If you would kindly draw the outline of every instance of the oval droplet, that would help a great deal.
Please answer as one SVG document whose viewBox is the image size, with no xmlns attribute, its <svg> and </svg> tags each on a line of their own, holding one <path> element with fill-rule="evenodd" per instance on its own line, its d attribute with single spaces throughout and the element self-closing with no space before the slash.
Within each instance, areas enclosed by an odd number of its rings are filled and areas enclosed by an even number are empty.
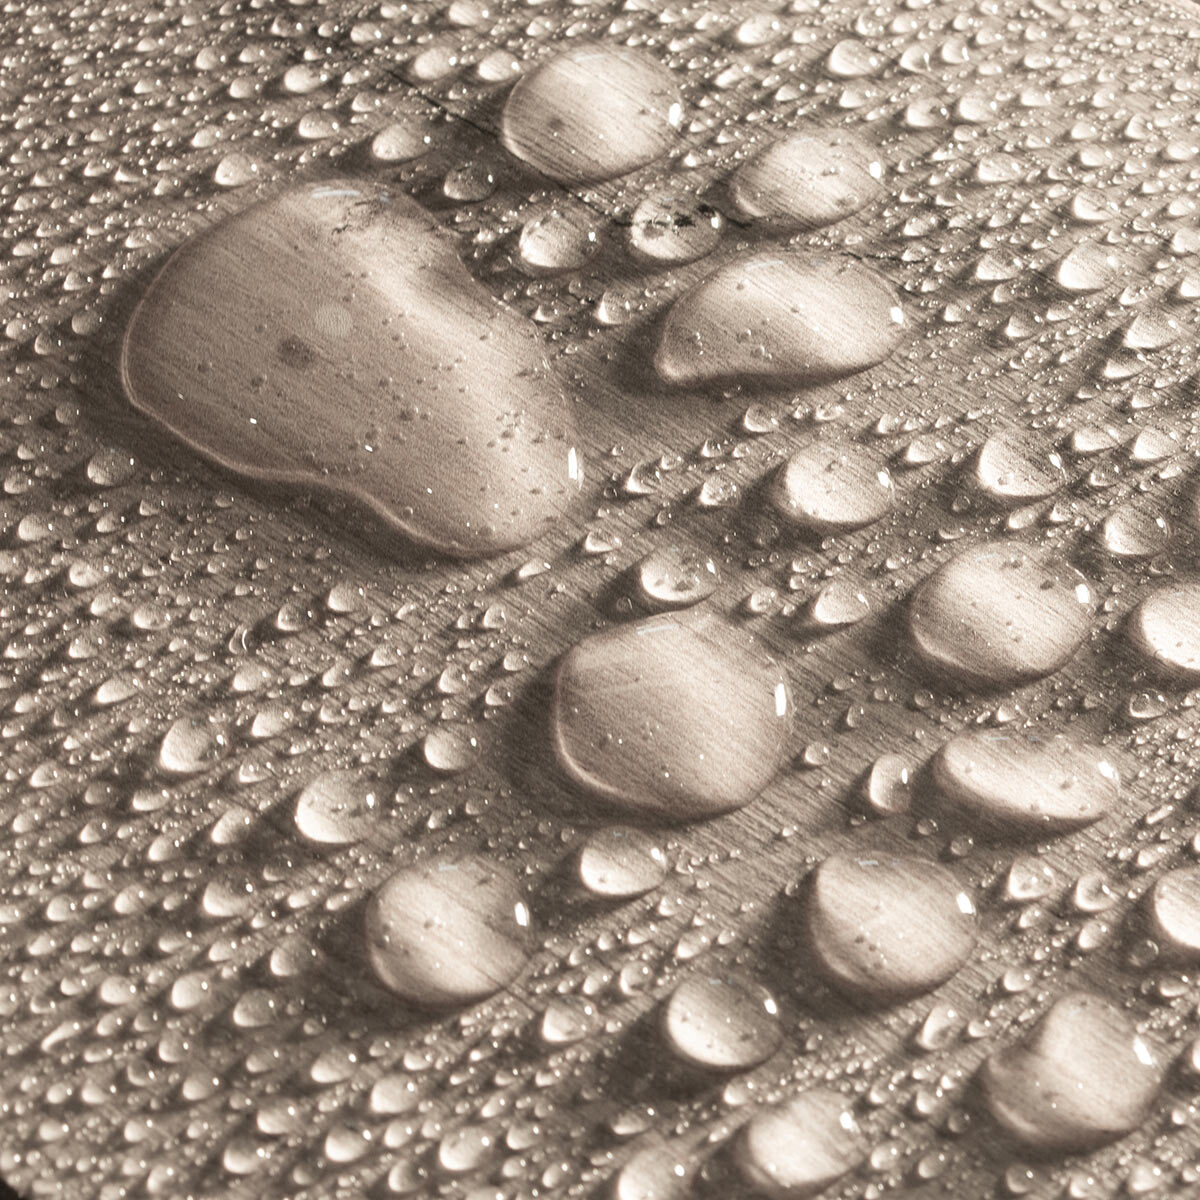
<svg viewBox="0 0 1200 1200">
<path fill-rule="evenodd" d="M 1068 1153 L 1095 1149 L 1138 1129 L 1148 1117 L 1160 1087 L 1163 1069 L 1153 1049 L 1141 1038 L 1124 1012 L 1099 996 L 1073 992 L 1059 999 L 1019 1043 L 994 1052 L 981 1067 L 977 1078 L 985 1106 L 1004 1132 L 1025 1148 L 1039 1152 Z"/>
<path fill-rule="evenodd" d="M 639 814 L 691 821 L 735 809 L 749 803 L 770 781 L 784 762 L 792 708 L 782 672 L 733 626 L 711 618 L 656 617 L 587 637 L 564 656 L 556 673 L 551 719 L 552 736 L 559 763 L 573 782 L 611 803 Z"/>
<path fill-rule="evenodd" d="M 501 136 L 508 151 L 552 179 L 572 183 L 614 178 L 660 158 L 670 148 L 683 115 L 679 88 L 671 71 L 642 50 L 588 43 L 556 55 L 519 80 L 506 101 L 501 120 Z"/>
<path fill-rule="evenodd" d="M 335 770 L 323 773 L 308 782 L 297 797 L 293 820 L 302 836 L 315 843 L 329 845 L 348 845 L 366 838 L 378 824 L 378 796 L 372 783 L 347 770 Z"/>
<path fill-rule="evenodd" d="M 853 531 L 874 523 L 888 514 L 894 502 L 894 484 L 881 458 L 864 447 L 818 439 L 796 451 L 779 470 L 770 485 L 769 497 L 774 508 L 791 522 L 819 536 L 826 536 Z"/>
<path fill-rule="evenodd" d="M 878 155 L 852 134 L 839 130 L 816 130 L 794 133 L 762 149 L 736 169 L 729 182 L 730 193 L 738 210 L 745 216 L 784 229 L 810 229 L 830 225 L 862 209 L 879 193 L 883 170 Z"/>
<path fill-rule="evenodd" d="M 637 597 L 644 607 L 653 611 L 689 607 L 712 595 L 716 589 L 719 579 L 716 564 L 710 556 L 690 548 L 667 544 L 647 554 L 636 566 Z"/>
<path fill-rule="evenodd" d="M 1163 675 L 1188 685 L 1200 676 L 1200 583 L 1173 583 L 1159 588 L 1143 599 L 1134 610 L 1129 619 L 1129 637 L 1136 651 L 1151 662 Z"/>
<path fill-rule="evenodd" d="M 775 1200 L 801 1200 L 818 1195 L 858 1166 L 866 1156 L 866 1141 L 844 1096 L 829 1089 L 817 1088 L 760 1111 L 740 1130 L 732 1145 L 731 1160 L 744 1182 L 756 1192 Z"/>
<path fill-rule="evenodd" d="M 453 555 L 487 554 L 529 542 L 555 520 L 581 482 L 571 410 L 550 375 L 535 327 L 496 302 L 464 269 L 451 242 L 417 204 L 386 188 L 344 181 L 293 188 L 237 214 L 186 244 L 170 258 L 133 314 L 123 347 L 122 374 L 132 404 L 206 457 L 250 480 L 300 485 L 349 497 L 390 527 L 420 544 Z"/>
<path fill-rule="evenodd" d="M 404 999 L 423 1008 L 455 1006 L 482 999 L 509 985 L 520 974 L 528 959 L 529 912 L 516 882 L 503 868 L 475 855 L 456 859 L 439 858 L 402 869 L 389 878 L 371 897 L 364 916 L 367 956 L 381 981 Z"/>
<path fill-rule="evenodd" d="M 628 899 L 642 895 L 658 887 L 665 878 L 667 870 L 666 857 L 657 842 L 643 831 L 626 827 L 614 826 L 597 831 L 588 836 L 577 852 L 575 863 L 576 876 L 585 890 L 595 897 L 608 900 Z"/>
<path fill-rule="evenodd" d="M 661 1009 L 660 1027 L 664 1042 L 674 1056 L 689 1066 L 703 1070 L 732 1072 L 746 1070 L 763 1062 L 779 1049 L 783 1036 L 776 1003 L 766 989 L 747 981 L 700 975 L 686 979 L 676 987 Z"/>
<path fill-rule="evenodd" d="M 1200 962 L 1200 867 L 1175 868 L 1161 876 L 1146 894 L 1145 905 L 1151 935 L 1169 960 L 1182 963 Z"/>
<path fill-rule="evenodd" d="M 838 854 L 826 858 L 810 876 L 804 911 L 804 926 L 815 965 L 832 986 L 857 1002 L 891 1003 L 930 991 L 949 979 L 967 960 L 975 944 L 975 904 L 945 867 L 912 857 Z"/>
<path fill-rule="evenodd" d="M 964 733 L 945 743 L 931 761 L 931 775 L 941 806 L 968 823 L 973 831 L 994 835 L 1052 835 L 1080 828 L 1096 822 L 1116 804 L 1120 789 L 1120 773 L 1100 747 L 1075 743 L 1062 735 L 1045 737 L 1028 731 Z"/>
<path fill-rule="evenodd" d="M 1003 541 L 968 547 L 938 569 L 915 590 L 908 608 L 908 628 L 914 646 L 927 666 L 956 683 L 982 687 L 1010 686 L 1036 680 L 1058 669 L 1076 652 L 1089 630 L 1092 613 L 1091 589 L 1082 575 L 1062 562 L 1039 556 L 1020 543 Z"/>
<path fill-rule="evenodd" d="M 790 253 L 740 259 L 722 266 L 680 296 L 668 312 L 661 331 L 655 358 L 656 369 L 665 382 L 686 387 L 724 380 L 809 384 L 854 374 L 885 360 L 898 347 L 904 323 L 903 312 L 893 287 L 873 270 L 848 257 L 815 258 Z"/>
</svg>

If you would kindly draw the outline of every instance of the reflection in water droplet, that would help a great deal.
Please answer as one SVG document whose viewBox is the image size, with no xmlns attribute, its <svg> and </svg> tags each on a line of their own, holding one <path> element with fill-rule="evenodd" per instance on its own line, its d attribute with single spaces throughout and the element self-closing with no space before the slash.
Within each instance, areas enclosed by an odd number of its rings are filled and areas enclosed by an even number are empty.
<svg viewBox="0 0 1200 1200">
<path fill-rule="evenodd" d="M 890 510 L 894 501 L 894 489 L 891 477 L 882 459 L 864 447 L 831 441 L 814 440 L 794 453 L 780 469 L 771 485 L 770 500 L 777 511 L 791 522 L 817 535 L 826 536 L 856 530 L 882 519 Z"/>
<path fill-rule="evenodd" d="M 562 768 L 574 782 L 613 804 L 641 814 L 692 821 L 749 804 L 783 764 L 792 710 L 782 673 L 737 629 L 711 617 L 690 621 L 662 616 L 594 635 L 581 642 L 563 657 L 556 673 L 551 722 L 555 750 Z"/>
<path fill-rule="evenodd" d="M 783 1037 L 775 1001 L 765 989 L 747 981 L 701 975 L 690 977 L 677 986 L 663 1006 L 660 1019 L 661 1036 L 672 1054 L 689 1066 L 705 1070 L 724 1071 L 746 1070 L 766 1060 L 778 1049 Z"/>
<path fill-rule="evenodd" d="M 1094 823 L 1113 807 L 1121 790 L 1119 772 L 1099 747 L 1074 743 L 1064 737 L 1017 731 L 1002 733 L 965 733 L 946 742 L 931 761 L 931 777 L 940 801 L 948 811 L 965 819 L 978 833 L 1001 835 L 1012 833 L 1030 835 L 1062 833 Z"/>
<path fill-rule="evenodd" d="M 1090 588 L 1081 574 L 1061 562 L 1042 558 L 1020 543 L 1000 541 L 967 548 L 937 570 L 915 590 L 909 605 L 908 622 L 911 639 L 923 661 L 953 682 L 982 687 L 1007 686 L 1031 681 L 1057 670 L 1073 655 L 1088 633 L 1092 613 Z"/>
<path fill-rule="evenodd" d="M 1147 659 L 1164 675 L 1183 683 L 1189 683 L 1200 677 L 1200 583 L 1175 583 L 1160 587 L 1142 600 L 1131 614 L 1129 621 L 1129 637 L 1137 653 Z"/>
<path fill-rule="evenodd" d="M 588 836 L 577 852 L 575 869 L 578 880 L 589 893 L 596 897 L 611 900 L 626 899 L 642 895 L 660 885 L 666 876 L 667 866 L 666 857 L 657 842 L 643 831 L 627 827 L 614 826 L 602 829 Z"/>
<path fill-rule="evenodd" d="M 347 845 L 362 840 L 378 827 L 378 798 L 373 784 L 352 771 L 336 770 L 321 774 L 306 784 L 297 797 L 294 815 L 295 824 L 302 836 L 318 844 L 333 845 Z"/>
<path fill-rule="evenodd" d="M 762 149 L 734 172 L 728 188 L 741 214 L 786 229 L 815 228 L 832 224 L 863 208 L 878 194 L 883 165 L 868 147 L 853 135 L 837 130 L 794 133 Z"/>
<path fill-rule="evenodd" d="M 682 116 L 680 93 L 671 71 L 642 50 L 590 43 L 573 47 L 543 62 L 517 83 L 504 105 L 501 133 L 505 146 L 513 154 L 552 179 L 567 182 L 606 179 L 625 174 L 660 157 L 669 149 Z"/>
<path fill-rule="evenodd" d="M 740 259 L 719 268 L 675 300 L 663 324 L 655 357 L 657 372 L 668 383 L 687 386 L 717 381 L 759 379 L 768 382 L 805 384 L 857 373 L 886 359 L 899 346 L 904 315 L 894 290 L 881 276 L 851 258 L 810 258 L 791 253 Z"/>
<path fill-rule="evenodd" d="M 136 310 L 127 333 L 121 368 L 132 403 L 200 452 L 250 479 L 301 484 L 353 497 L 388 524 L 421 543 L 451 554 L 490 553 L 526 542 L 550 525 L 579 486 L 580 473 L 571 415 L 549 372 L 535 328 L 498 304 L 463 268 L 452 245 L 420 207 L 395 192 L 343 182 L 296 187 L 230 218 L 173 255 Z"/>
<path fill-rule="evenodd" d="M 948 869 L 920 859 L 895 855 L 835 854 L 822 861 L 809 880 L 803 921 L 814 961 L 829 983 L 857 1002 L 892 1002 L 932 990 L 953 975 L 970 956 L 975 940 L 975 906 Z"/>
<path fill-rule="evenodd" d="M 866 1156 L 866 1142 L 851 1112 L 846 1096 L 820 1087 L 759 1111 L 741 1130 L 732 1145 L 732 1162 L 748 1187 L 772 1200 L 801 1200 L 821 1193 L 860 1164 Z"/>
<path fill-rule="evenodd" d="M 1071 993 L 1059 999 L 1020 1042 L 991 1054 L 980 1069 L 978 1081 L 985 1106 L 1007 1135 L 1028 1149 L 1040 1152 L 1072 1153 L 1099 1147 L 1137 1129 L 1146 1119 L 1158 1093 L 1163 1071 L 1156 1054 L 1135 1030 L 1125 1013 L 1100 997 L 1085 993 Z"/>
<path fill-rule="evenodd" d="M 514 879 L 502 868 L 478 856 L 453 859 L 439 858 L 399 870 L 376 891 L 366 908 L 365 927 L 367 955 L 380 980 L 403 998 L 422 1007 L 456 1006 L 483 998 L 509 985 L 524 967 L 528 957 L 529 912 Z"/>
</svg>

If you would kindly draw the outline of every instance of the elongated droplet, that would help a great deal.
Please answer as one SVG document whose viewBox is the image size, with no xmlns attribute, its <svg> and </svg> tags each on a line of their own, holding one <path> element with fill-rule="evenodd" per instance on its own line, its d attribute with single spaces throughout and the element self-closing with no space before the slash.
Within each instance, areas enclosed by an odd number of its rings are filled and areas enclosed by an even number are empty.
<svg viewBox="0 0 1200 1200">
<path fill-rule="evenodd" d="M 792 710 L 782 672 L 734 627 L 710 617 L 689 620 L 663 616 L 590 636 L 566 654 L 557 669 L 551 719 L 553 741 L 560 765 L 573 781 L 611 803 L 643 815 L 691 821 L 747 805 L 768 783 L 784 762 Z"/>
<path fill-rule="evenodd" d="M 740 1176 L 755 1192 L 776 1200 L 800 1200 L 818 1195 L 860 1164 L 866 1156 L 866 1142 L 844 1095 L 820 1087 L 758 1112 L 741 1130 L 733 1143 L 732 1160 Z"/>
<path fill-rule="evenodd" d="M 1153 592 L 1138 604 L 1129 619 L 1129 636 L 1137 652 L 1150 661 L 1163 674 L 1182 683 L 1189 683 L 1200 677 L 1200 583 L 1178 583 L 1164 586 Z"/>
<path fill-rule="evenodd" d="M 926 664 L 953 682 L 982 687 L 1010 686 L 1040 678 L 1058 669 L 1073 655 L 1088 633 L 1092 612 L 1091 590 L 1083 576 L 1062 562 L 1040 557 L 1020 543 L 1001 541 L 967 548 L 937 570 L 913 593 L 908 612 L 909 632 L 915 647 Z"/>
<path fill-rule="evenodd" d="M 661 1017 L 661 1032 L 668 1049 L 687 1065 L 705 1070 L 722 1071 L 746 1070 L 764 1061 L 778 1049 L 783 1037 L 775 1001 L 765 989 L 747 981 L 714 977 L 704 974 L 687 978 L 674 991 L 663 1006 Z"/>
<path fill-rule="evenodd" d="M 456 1006 L 481 999 L 507 986 L 522 971 L 528 958 L 530 914 L 514 879 L 503 868 L 475 855 L 456 859 L 438 858 L 399 870 L 374 893 L 365 912 L 365 934 L 368 957 L 381 981 L 403 998 L 420 1007 Z"/>
<path fill-rule="evenodd" d="M 515 85 L 504 106 L 501 131 L 506 149 L 542 173 L 565 183 L 613 178 L 660 158 L 670 148 L 683 115 L 679 88 L 671 71 L 644 51 L 587 42 L 543 62 Z"/>
<path fill-rule="evenodd" d="M 675 300 L 663 324 L 654 361 L 661 378 L 675 385 L 695 385 L 721 380 L 752 380 L 803 385 L 857 373 L 886 359 L 898 347 L 905 319 L 894 289 L 881 276 L 853 259 L 782 254 L 741 259 L 721 267 Z"/>
<path fill-rule="evenodd" d="M 1100 747 L 1075 743 L 1063 736 L 1041 736 L 1029 731 L 964 733 L 945 743 L 931 761 L 931 777 L 943 808 L 968 823 L 972 830 L 987 835 L 1053 835 L 1093 824 L 1112 808 L 1120 792 L 1119 772 Z"/>
<path fill-rule="evenodd" d="M 770 500 L 779 513 L 793 523 L 819 536 L 826 536 L 855 530 L 874 523 L 887 514 L 894 501 L 894 485 L 883 461 L 867 448 L 852 444 L 815 440 L 793 454 L 774 477 L 770 490 Z"/>
<path fill-rule="evenodd" d="M 123 349 L 122 374 L 131 403 L 200 453 L 250 480 L 301 485 L 351 498 L 408 538 L 454 556 L 491 553 L 527 542 L 550 525 L 580 486 L 580 466 L 571 412 L 549 372 L 535 327 L 496 302 L 465 270 L 451 242 L 419 206 L 397 193 L 372 185 L 343 181 L 295 188 L 237 214 L 185 245 L 170 258 L 133 315 Z"/>
<path fill-rule="evenodd" d="M 1064 1153 L 1091 1150 L 1137 1130 L 1147 1118 L 1160 1088 L 1163 1069 L 1154 1050 L 1141 1038 L 1124 1012 L 1099 996 L 1086 993 L 1072 993 L 1059 998 L 1021 1042 L 993 1053 L 979 1070 L 978 1081 L 985 1106 L 1004 1131 L 1027 1150 Z"/>
<path fill-rule="evenodd" d="M 952 976 L 970 956 L 975 940 L 975 906 L 946 867 L 908 856 L 838 853 L 823 860 L 810 877 L 803 918 L 814 963 L 832 986 L 856 1001 L 874 1003 L 891 1002 L 930 991 Z"/>
<path fill-rule="evenodd" d="M 728 186 L 737 209 L 745 216 L 785 229 L 816 228 L 832 224 L 861 209 L 879 193 L 883 169 L 877 155 L 854 135 L 838 130 L 815 130 L 791 134 L 758 152 L 735 171 Z"/>
</svg>

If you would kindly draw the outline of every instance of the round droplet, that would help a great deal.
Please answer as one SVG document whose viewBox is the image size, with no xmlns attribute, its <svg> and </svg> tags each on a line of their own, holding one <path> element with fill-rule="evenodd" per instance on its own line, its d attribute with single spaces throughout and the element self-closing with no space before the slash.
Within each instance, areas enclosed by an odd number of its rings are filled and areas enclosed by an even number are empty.
<svg viewBox="0 0 1200 1200">
<path fill-rule="evenodd" d="M 659 375 L 670 384 L 689 386 L 725 380 L 810 384 L 856 373 L 887 359 L 900 343 L 904 320 L 896 292 L 880 275 L 851 257 L 813 257 L 786 253 L 739 259 L 722 266 L 676 299 L 662 326 L 654 362 Z"/>
<path fill-rule="evenodd" d="M 535 68 L 515 85 L 505 104 L 501 124 L 502 141 L 510 152 L 544 174 L 565 183 L 614 178 L 661 157 L 671 145 L 682 116 L 680 92 L 671 71 L 642 50 L 589 43 L 571 48 Z"/>
<path fill-rule="evenodd" d="M 1104 999 L 1088 993 L 1071 993 L 1059 999 L 1020 1042 L 993 1053 L 980 1068 L 978 1080 L 983 1103 L 1004 1132 L 1025 1148 L 1042 1153 L 1067 1153 L 1088 1151 L 1137 1130 L 1148 1117 L 1160 1087 L 1163 1069 L 1154 1050 L 1141 1038 L 1124 1012 Z"/>
<path fill-rule="evenodd" d="M 451 555 L 491 553 L 529 541 L 554 521 L 580 485 L 579 461 L 570 410 L 547 365 L 536 328 L 494 300 L 463 268 L 454 245 L 418 205 L 388 188 L 345 181 L 299 186 L 231 217 L 174 253 L 134 313 L 123 348 L 122 375 L 132 404 L 204 455 L 251 480 L 308 486 L 350 498 L 411 539 Z"/>
<path fill-rule="evenodd" d="M 712 595 L 716 589 L 719 578 L 715 562 L 706 554 L 686 547 L 667 545 L 650 552 L 636 567 L 638 598 L 647 609 L 660 610 L 689 607 Z"/>
<path fill-rule="evenodd" d="M 733 1143 L 731 1157 L 739 1175 L 754 1192 L 776 1200 L 800 1200 L 820 1194 L 860 1164 L 866 1156 L 866 1142 L 844 1095 L 820 1087 L 758 1112 L 740 1131 Z"/>
<path fill-rule="evenodd" d="M 559 763 L 573 782 L 611 803 L 644 815 L 691 821 L 747 805 L 770 781 L 784 762 L 792 711 L 783 675 L 749 638 L 720 620 L 659 617 L 593 635 L 567 653 L 557 669 L 551 719 L 552 738 Z"/>
<path fill-rule="evenodd" d="M 948 979 L 968 960 L 975 942 L 975 906 L 948 869 L 924 860 L 893 855 L 863 855 L 835 854 L 824 860 L 810 877 L 804 915 L 805 928 L 814 962 L 830 984 L 854 1000 L 873 1003 L 895 1001 L 930 991 Z"/>
<path fill-rule="evenodd" d="M 931 761 L 931 777 L 942 808 L 967 822 L 973 831 L 989 835 L 1054 835 L 1090 825 L 1101 818 L 1116 804 L 1120 789 L 1120 773 L 1100 747 L 1075 743 L 1062 735 L 1041 736 L 1033 732 L 1018 731 L 965 733 L 946 742 Z"/>
<path fill-rule="evenodd" d="M 1188 684 L 1200 677 L 1200 583 L 1175 583 L 1161 587 L 1142 600 L 1134 610 L 1129 619 L 1129 637 L 1137 652 L 1152 663 L 1163 675 Z"/>
<path fill-rule="evenodd" d="M 776 510 L 791 522 L 819 536 L 828 536 L 860 529 L 881 519 L 890 511 L 894 501 L 894 486 L 890 475 L 881 459 L 864 447 L 832 441 L 814 440 L 791 456 L 774 477 L 769 492 L 770 501 Z"/>
<path fill-rule="evenodd" d="M 321 774 L 306 784 L 297 797 L 294 815 L 295 824 L 302 836 L 316 843 L 328 845 L 347 845 L 362 840 L 378 827 L 378 798 L 374 784 L 351 771 L 335 770 Z"/>
<path fill-rule="evenodd" d="M 642 200 L 635 209 L 630 220 L 629 243 L 634 254 L 650 263 L 684 263 L 696 260 L 712 252 L 720 241 L 724 220 L 718 211 L 695 196 L 686 194 L 654 193 Z"/>
<path fill-rule="evenodd" d="M 1066 292 L 1085 293 L 1097 291 L 1107 286 L 1116 278 L 1120 269 L 1120 263 L 1111 249 L 1093 242 L 1083 242 L 1072 249 L 1058 264 L 1055 271 L 1055 280 Z"/>
<path fill-rule="evenodd" d="M 617 826 L 603 829 L 588 836 L 577 852 L 575 868 L 577 878 L 587 892 L 600 899 L 617 900 L 640 896 L 658 887 L 664 880 L 667 870 L 666 858 L 659 844 L 643 831 Z"/>
<path fill-rule="evenodd" d="M 863 208 L 879 193 L 883 170 L 877 155 L 853 135 L 837 130 L 816 130 L 792 134 L 766 147 L 740 166 L 731 177 L 729 186 L 735 205 L 744 216 L 786 229 L 816 228 L 832 224 Z"/>
<path fill-rule="evenodd" d="M 1042 450 L 1028 439 L 1018 435 L 997 434 L 987 439 L 976 454 L 975 477 L 979 488 L 994 499 L 1009 504 L 1022 504 L 1046 497 L 1063 487 L 1068 481 L 1058 454 Z"/>
<path fill-rule="evenodd" d="M 584 205 L 559 202 L 531 214 L 522 227 L 518 240 L 518 250 L 522 263 L 534 272 L 552 272 L 578 268 L 583 265 L 599 246 L 598 222 L 594 213 Z"/>
<path fill-rule="evenodd" d="M 1152 936 L 1164 953 L 1173 961 L 1188 963 L 1200 962 L 1200 867 L 1184 867 L 1169 871 L 1156 882 L 1146 895 L 1145 905 Z"/>
<path fill-rule="evenodd" d="M 1092 613 L 1091 591 L 1084 577 L 1060 560 L 1039 556 L 1020 543 L 1001 541 L 967 548 L 937 570 L 914 592 L 908 608 L 908 628 L 914 646 L 927 665 L 953 682 L 978 687 L 1010 686 L 1036 680 L 1062 667 L 1076 651 L 1089 631 Z"/>
<path fill-rule="evenodd" d="M 439 858 L 400 870 L 384 883 L 371 898 L 364 917 L 367 955 L 380 980 L 403 998 L 424 1008 L 463 1005 L 490 995 L 511 983 L 523 969 L 528 958 L 529 911 L 514 880 L 504 869 L 478 856 L 453 859 Z"/>
<path fill-rule="evenodd" d="M 660 1031 L 670 1052 L 690 1067 L 716 1071 L 743 1071 L 764 1062 L 778 1049 L 783 1037 L 775 1000 L 765 989 L 747 981 L 700 975 L 686 979 L 674 990 L 663 1006 Z"/>
</svg>

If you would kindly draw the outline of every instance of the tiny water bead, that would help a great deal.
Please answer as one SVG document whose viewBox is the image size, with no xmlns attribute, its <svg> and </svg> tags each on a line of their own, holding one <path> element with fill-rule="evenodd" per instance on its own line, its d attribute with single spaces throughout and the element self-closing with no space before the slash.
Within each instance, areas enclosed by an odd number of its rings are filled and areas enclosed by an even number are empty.
<svg viewBox="0 0 1200 1200">
<path fill-rule="evenodd" d="M 1145 896 L 1144 904 L 1151 935 L 1168 960 L 1181 963 L 1200 963 L 1200 867 L 1183 867 L 1169 871 L 1157 880 Z"/>
<path fill-rule="evenodd" d="M 348 845 L 362 840 L 379 826 L 379 802 L 375 786 L 354 772 L 346 770 L 335 770 L 322 773 L 307 783 L 297 796 L 294 813 L 295 825 L 302 836 L 315 843 L 326 845 Z"/>
<path fill-rule="evenodd" d="M 1129 638 L 1136 652 L 1150 663 L 1160 674 L 1184 684 L 1190 684 L 1200 677 L 1200 582 L 1184 582 L 1165 585 L 1155 590 L 1138 604 L 1129 618 Z"/>
<path fill-rule="evenodd" d="M 696 386 L 725 380 L 788 384 L 810 384 L 855 374 L 885 360 L 898 348 L 904 327 L 903 311 L 893 287 L 878 273 L 847 256 L 814 257 L 788 252 L 737 259 L 720 267 L 684 293 L 673 304 L 664 320 L 655 356 L 655 367 L 663 380 L 676 386 Z"/>
<path fill-rule="evenodd" d="M 968 547 L 939 568 L 916 589 L 909 603 L 907 621 L 912 644 L 927 666 L 953 683 L 990 688 L 1017 685 L 1041 678 L 1062 667 L 1074 654 L 1089 632 L 1092 616 L 1091 587 L 1080 573 L 1062 562 L 1014 541 L 997 541 Z"/>
<path fill-rule="evenodd" d="M 560 766 L 574 783 L 611 804 L 646 817 L 693 821 L 739 808 L 753 800 L 784 764 L 793 711 L 783 674 L 748 636 L 720 619 L 701 614 L 690 619 L 663 615 L 591 635 L 562 657 L 555 676 L 551 716 L 551 737 Z"/>
<path fill-rule="evenodd" d="M 791 134 L 765 147 L 736 169 L 729 182 L 730 195 L 741 215 L 783 229 L 810 229 L 830 225 L 862 209 L 879 194 L 883 168 L 878 156 L 855 135 L 839 130 L 813 130 Z"/>
<path fill-rule="evenodd" d="M 657 888 L 667 876 L 667 860 L 658 842 L 644 831 L 628 827 L 612 826 L 598 831 L 588 836 L 578 850 L 575 859 L 575 875 L 585 891 L 598 899 L 621 900 L 637 897 Z"/>
<path fill-rule="evenodd" d="M 679 87 L 671 71 L 644 50 L 588 42 L 551 57 L 517 82 L 504 105 L 500 132 L 507 150 L 536 170 L 560 182 L 575 183 L 607 179 L 622 175 L 662 157 L 673 144 L 683 113 Z"/>
<path fill-rule="evenodd" d="M 795 452 L 778 471 L 770 485 L 769 498 L 774 508 L 791 523 L 819 536 L 828 536 L 853 531 L 874 523 L 886 516 L 894 502 L 894 484 L 883 460 L 865 447 L 824 439 L 815 439 Z"/>
<path fill-rule="evenodd" d="M 822 1193 L 864 1161 L 868 1144 L 854 1117 L 846 1097 L 830 1089 L 817 1088 L 759 1111 L 744 1125 L 731 1145 L 731 1160 L 745 1185 L 771 1200 L 802 1200 Z"/>
<path fill-rule="evenodd" d="M 776 1002 L 767 990 L 746 980 L 705 975 L 687 978 L 675 988 L 661 1009 L 660 1026 L 664 1043 L 673 1055 L 687 1066 L 703 1070 L 730 1072 L 747 1070 L 765 1061 L 780 1047 L 783 1037 Z"/>
<path fill-rule="evenodd" d="M 514 878 L 503 867 L 477 855 L 454 858 L 439 857 L 397 871 L 372 895 L 365 912 L 365 937 L 368 959 L 381 981 L 408 1002 L 421 1007 L 438 1008 L 463 1005 L 489 996 L 509 985 L 520 974 L 529 958 L 530 914 Z"/>
<path fill-rule="evenodd" d="M 1043 736 L 1029 730 L 964 733 L 947 741 L 931 760 L 930 774 L 940 808 L 961 819 L 974 831 L 985 835 L 1054 835 L 1093 824 L 1113 808 L 1120 794 L 1120 773 L 1102 748 L 1073 741 L 1061 735 Z"/>
<path fill-rule="evenodd" d="M 1077 992 L 1060 997 L 1021 1041 L 993 1053 L 979 1069 L 978 1082 L 983 1104 L 1005 1134 L 1028 1150 L 1043 1153 L 1074 1153 L 1094 1149 L 1135 1131 L 1146 1121 L 1159 1093 L 1164 1068 L 1154 1048 L 1144 1040 L 1123 1011 L 1096 994 Z"/>
<path fill-rule="evenodd" d="M 527 542 L 552 524 L 579 489 L 581 474 L 572 413 L 549 371 L 535 327 L 494 300 L 463 268 L 453 243 L 417 204 L 382 187 L 345 181 L 292 188 L 231 216 L 171 256 L 133 315 L 123 347 L 122 373 L 131 403 L 200 453 L 250 480 L 301 485 L 350 497 L 405 537 L 453 556 L 491 553 Z"/>
<path fill-rule="evenodd" d="M 968 960 L 975 943 L 976 910 L 973 901 L 946 867 L 909 856 L 836 853 L 825 859 L 809 877 L 804 907 L 804 927 L 814 964 L 832 987 L 860 1003 L 890 1003 L 930 991 L 951 977 Z"/>
</svg>

